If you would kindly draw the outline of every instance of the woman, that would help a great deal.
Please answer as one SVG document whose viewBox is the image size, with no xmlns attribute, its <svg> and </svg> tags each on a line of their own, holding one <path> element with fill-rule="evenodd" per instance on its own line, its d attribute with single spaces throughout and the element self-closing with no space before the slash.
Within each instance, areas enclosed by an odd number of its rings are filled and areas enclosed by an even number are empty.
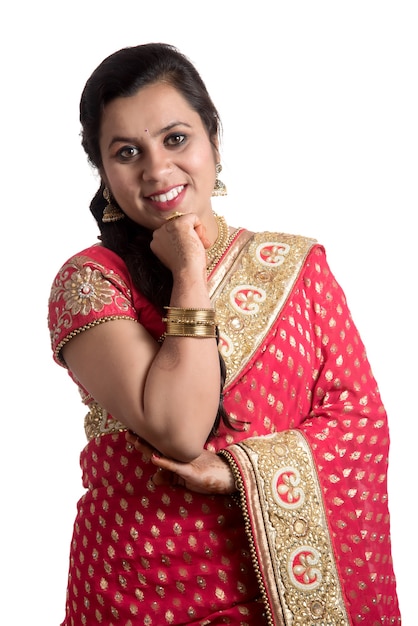
<svg viewBox="0 0 418 626">
<path fill-rule="evenodd" d="M 391 554 L 387 488 L 388 433 L 386 415 L 364 349 L 341 290 L 327 264 L 324 249 L 311 239 L 279 233 L 252 233 L 242 228 L 232 228 L 212 210 L 211 196 L 226 193 L 220 179 L 219 116 L 195 67 L 171 45 L 148 44 L 118 51 L 103 61 L 88 80 L 80 102 L 83 147 L 102 180 L 90 207 L 101 232 L 99 243 L 73 256 L 62 266 L 53 283 L 49 304 L 49 325 L 55 361 L 67 368 L 89 410 L 84 422 L 88 443 L 80 455 L 85 492 L 79 501 L 72 542 L 64 625 L 260 624 L 291 625 L 400 624 Z"/>
</svg>

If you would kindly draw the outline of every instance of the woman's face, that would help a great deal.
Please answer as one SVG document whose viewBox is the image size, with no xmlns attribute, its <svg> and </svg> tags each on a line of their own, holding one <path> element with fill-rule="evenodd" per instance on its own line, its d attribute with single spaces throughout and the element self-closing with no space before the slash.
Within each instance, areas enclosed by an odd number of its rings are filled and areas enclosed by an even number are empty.
<svg viewBox="0 0 418 626">
<path fill-rule="evenodd" d="M 100 145 L 103 166 L 102 177 L 119 205 L 132 220 L 152 230 L 158 227 L 172 212 L 196 213 L 202 218 L 212 213 L 211 204 L 211 195 L 216 177 L 215 166 L 218 155 L 199 116 L 175 88 L 165 83 L 156 83 L 140 89 L 134 96 L 117 98 L 107 105 L 103 113 L 101 128 Z"/>
</svg>

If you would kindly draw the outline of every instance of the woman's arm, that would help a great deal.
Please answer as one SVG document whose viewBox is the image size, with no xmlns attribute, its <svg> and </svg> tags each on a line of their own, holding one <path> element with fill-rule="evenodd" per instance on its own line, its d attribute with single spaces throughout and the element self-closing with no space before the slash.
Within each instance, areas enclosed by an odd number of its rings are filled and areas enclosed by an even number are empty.
<svg viewBox="0 0 418 626">
<path fill-rule="evenodd" d="M 70 340 L 63 348 L 62 354 L 69 369 L 95 400 L 113 416 L 165 455 L 181 461 L 190 461 L 199 456 L 214 422 L 218 408 L 220 387 L 220 370 L 216 338 L 184 337 L 167 336 L 160 348 L 141 325 L 128 320 L 115 320 L 89 329 Z M 154 233 L 153 251 L 173 273 L 173 287 L 171 300 L 168 305 L 183 308 L 212 309 L 207 287 L 205 249 L 195 229 L 198 223 L 197 216 L 188 215 L 164 225 Z"/>
<path fill-rule="evenodd" d="M 132 433 L 128 432 L 126 436 L 127 440 L 146 459 L 150 460 L 156 467 L 156 471 L 153 477 L 153 481 L 156 486 L 167 485 L 183 487 L 188 490 L 203 494 L 214 495 L 234 494 L 237 490 L 233 473 L 230 468 L 229 463 L 222 456 L 210 451 L 205 450 L 193 461 L 186 463 L 162 456 Z"/>
</svg>

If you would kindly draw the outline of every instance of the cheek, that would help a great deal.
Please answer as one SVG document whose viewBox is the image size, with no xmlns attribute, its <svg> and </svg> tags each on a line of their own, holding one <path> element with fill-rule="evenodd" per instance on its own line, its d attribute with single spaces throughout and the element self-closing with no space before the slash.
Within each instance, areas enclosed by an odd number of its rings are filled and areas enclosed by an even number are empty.
<svg viewBox="0 0 418 626">
<path fill-rule="evenodd" d="M 114 194 L 118 193 L 124 195 L 132 184 L 131 180 L 133 176 L 129 176 L 129 172 L 128 168 L 120 168 L 116 166 L 109 165 L 104 167 L 105 178 L 107 181 Z"/>
<path fill-rule="evenodd" d="M 207 180 L 214 181 L 216 177 L 216 173 L 215 168 L 216 165 L 215 156 L 211 147 L 204 146 L 206 147 L 196 151 L 193 156 L 189 163 L 190 167 L 193 171 L 195 173 L 201 176 L 203 175 Z"/>
</svg>

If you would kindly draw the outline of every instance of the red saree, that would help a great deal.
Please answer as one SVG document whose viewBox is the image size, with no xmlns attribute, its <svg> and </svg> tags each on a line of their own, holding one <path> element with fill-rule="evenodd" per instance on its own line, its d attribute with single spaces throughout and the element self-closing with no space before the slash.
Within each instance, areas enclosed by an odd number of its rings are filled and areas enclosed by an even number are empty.
<svg viewBox="0 0 418 626">
<path fill-rule="evenodd" d="M 323 249 L 311 240 L 277 233 L 252 234 L 241 230 L 208 280 L 220 330 L 220 346 L 228 371 L 224 405 L 241 430 L 222 428 L 207 447 L 226 456 L 233 469 L 241 497 L 204 496 L 179 488 L 156 487 L 150 479 L 154 470 L 125 440 L 124 428 L 109 415 L 78 385 L 88 409 L 85 425 L 89 441 L 80 456 L 85 492 L 79 501 L 71 548 L 66 610 L 63 626 L 157 625 L 264 624 L 295 626 L 364 624 L 368 626 L 401 624 L 391 557 L 386 475 L 389 440 L 385 411 L 360 338 L 350 316 L 343 293 L 329 269 Z M 143 324 L 157 340 L 164 331 L 160 316 L 133 287 L 125 266 L 116 255 L 97 245 L 70 259 L 59 272 L 52 287 L 49 305 L 49 324 L 55 359 L 61 364 L 60 349 L 71 337 L 95 324 L 123 317 Z"/>
</svg>

